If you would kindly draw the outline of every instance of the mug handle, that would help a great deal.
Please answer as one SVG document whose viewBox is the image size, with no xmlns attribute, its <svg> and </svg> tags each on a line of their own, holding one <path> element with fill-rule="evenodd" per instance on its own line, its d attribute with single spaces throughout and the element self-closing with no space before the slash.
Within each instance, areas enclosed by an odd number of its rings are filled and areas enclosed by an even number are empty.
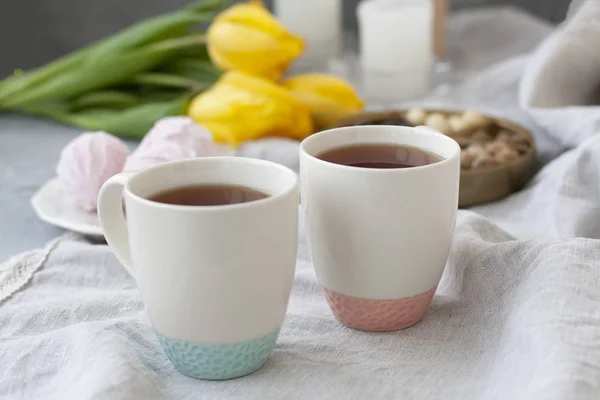
<svg viewBox="0 0 600 400">
<path fill-rule="evenodd" d="M 126 172 L 117 174 L 108 179 L 103 185 L 99 193 L 97 202 L 98 216 L 106 241 L 113 251 L 118 260 L 127 271 L 136 279 L 136 276 L 131 259 L 131 252 L 127 225 L 123 209 L 123 191 L 126 184 L 129 179 L 133 174 L 132 172 Z"/>
</svg>

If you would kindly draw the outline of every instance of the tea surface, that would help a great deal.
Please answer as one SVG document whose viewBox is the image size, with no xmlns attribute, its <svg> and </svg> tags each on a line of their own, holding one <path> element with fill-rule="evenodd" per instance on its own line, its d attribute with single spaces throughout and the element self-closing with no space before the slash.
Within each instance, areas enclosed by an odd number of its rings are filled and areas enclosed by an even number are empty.
<svg viewBox="0 0 600 400">
<path fill-rule="evenodd" d="M 317 156 L 321 160 L 333 163 L 354 167 L 380 169 L 393 169 L 417 167 L 431 164 L 444 160 L 439 155 L 411 146 L 381 144 L 366 144 L 362 145 L 353 145 L 335 148 L 327 151 Z"/>
<path fill-rule="evenodd" d="M 160 203 L 176 205 L 195 206 L 212 206 L 227 205 L 243 203 L 259 200 L 268 197 L 268 195 L 257 190 L 242 186 L 228 185 L 195 185 L 180 187 L 157 193 L 149 198 L 149 200 Z"/>
</svg>

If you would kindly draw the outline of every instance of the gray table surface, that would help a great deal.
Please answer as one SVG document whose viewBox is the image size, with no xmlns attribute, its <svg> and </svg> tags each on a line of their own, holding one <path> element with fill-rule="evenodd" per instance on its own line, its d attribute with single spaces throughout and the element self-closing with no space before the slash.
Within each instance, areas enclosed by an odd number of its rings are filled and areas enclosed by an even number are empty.
<svg viewBox="0 0 600 400">
<path fill-rule="evenodd" d="M 80 130 L 42 119 L 18 115 L 0 114 L 0 262 L 18 253 L 42 246 L 51 239 L 61 234 L 62 230 L 39 220 L 30 204 L 30 199 L 43 183 L 55 175 L 55 166 L 61 150 L 68 142 L 79 134 Z"/>
</svg>

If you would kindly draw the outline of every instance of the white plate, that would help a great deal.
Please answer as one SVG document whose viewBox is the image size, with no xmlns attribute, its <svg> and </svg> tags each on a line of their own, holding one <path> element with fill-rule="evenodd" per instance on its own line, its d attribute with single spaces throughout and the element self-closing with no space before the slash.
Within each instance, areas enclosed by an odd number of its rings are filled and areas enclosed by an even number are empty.
<svg viewBox="0 0 600 400">
<path fill-rule="evenodd" d="M 35 211 L 40 219 L 50 224 L 96 239 L 104 239 L 103 233 L 96 213 L 89 213 L 77 209 L 65 201 L 61 185 L 58 178 L 52 178 L 47 182 L 35 193 L 31 199 L 31 203 Z"/>
</svg>

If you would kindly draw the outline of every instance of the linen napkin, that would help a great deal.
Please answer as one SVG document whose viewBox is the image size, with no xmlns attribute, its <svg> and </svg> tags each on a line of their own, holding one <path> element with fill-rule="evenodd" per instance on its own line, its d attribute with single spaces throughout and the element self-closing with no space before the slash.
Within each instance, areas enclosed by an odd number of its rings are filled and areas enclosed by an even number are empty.
<svg viewBox="0 0 600 400">
<path fill-rule="evenodd" d="M 520 105 L 531 113 L 533 118 L 564 146 L 573 148 L 590 136 L 600 131 L 600 0 L 588 0 L 572 2 L 567 20 L 558 29 L 543 42 L 529 59 L 520 84 Z"/>
<path fill-rule="evenodd" d="M 247 377 L 221 382 L 196 380 L 179 374 L 168 361 L 150 327 L 136 283 L 119 264 L 108 247 L 66 239 L 42 251 L 15 261 L 17 266 L 31 258 L 43 261 L 28 284 L 0 305 L 0 399 L 120 400 L 139 399 L 273 399 L 323 399 L 574 400 L 597 400 L 600 389 L 600 241 L 588 239 L 548 239 L 518 240 L 482 217 L 467 211 L 459 212 L 452 252 L 430 310 L 423 321 L 410 329 L 385 334 L 356 331 L 338 324 L 329 310 L 317 282 L 301 223 L 296 277 L 286 319 L 274 353 L 262 369 Z M 571 219 L 590 220 L 594 218 L 585 207 Z M 523 216 L 532 224 L 539 217 L 548 219 L 553 216 L 532 214 Z"/>
</svg>

